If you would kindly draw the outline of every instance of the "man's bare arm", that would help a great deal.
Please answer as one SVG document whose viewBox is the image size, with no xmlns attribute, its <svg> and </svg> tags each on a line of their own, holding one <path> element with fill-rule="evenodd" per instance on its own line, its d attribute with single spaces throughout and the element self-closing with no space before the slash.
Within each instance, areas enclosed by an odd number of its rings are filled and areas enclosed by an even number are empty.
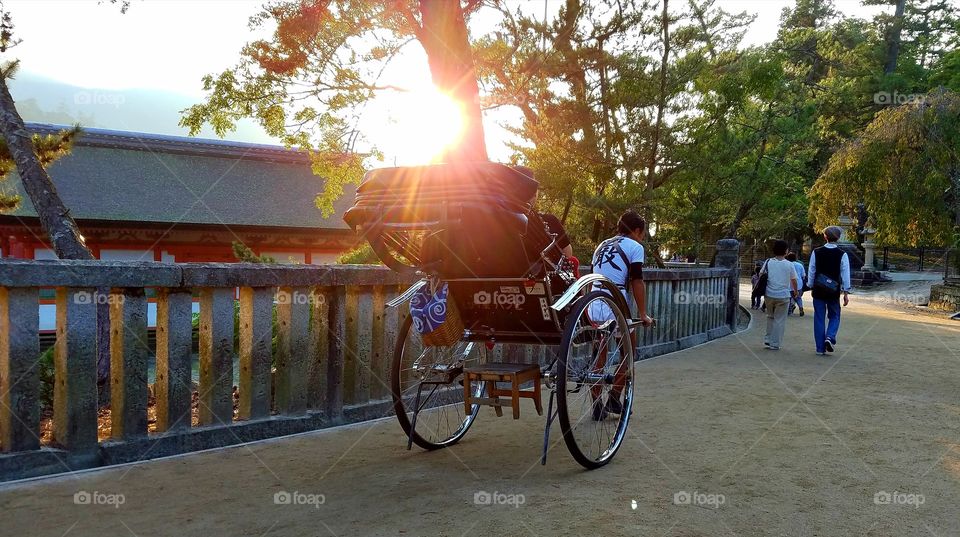
<svg viewBox="0 0 960 537">
<path fill-rule="evenodd" d="M 646 295 L 645 282 L 641 279 L 634 279 L 631 283 L 632 291 L 634 299 L 637 305 L 638 317 L 645 326 L 649 326 L 654 321 L 647 315 L 646 306 Z"/>
</svg>

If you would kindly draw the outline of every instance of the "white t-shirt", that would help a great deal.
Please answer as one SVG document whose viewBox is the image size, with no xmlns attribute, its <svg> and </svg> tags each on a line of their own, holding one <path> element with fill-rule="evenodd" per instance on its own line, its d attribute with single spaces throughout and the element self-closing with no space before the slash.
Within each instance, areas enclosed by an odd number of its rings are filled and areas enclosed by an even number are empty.
<svg viewBox="0 0 960 537">
<path fill-rule="evenodd" d="M 793 262 L 783 259 L 770 258 L 767 262 L 764 270 L 768 275 L 766 291 L 766 296 L 772 298 L 790 298 L 792 289 L 791 280 L 797 280 L 797 275 L 796 268 Z M 799 281 L 797 287 L 799 290 Z"/>
<path fill-rule="evenodd" d="M 601 274 L 609 279 L 620 288 L 627 303 L 630 304 L 630 296 L 628 287 L 630 268 L 631 263 L 644 263 L 645 255 L 643 246 L 638 242 L 628 237 L 618 235 L 602 242 L 596 249 L 592 259 L 593 272 Z M 613 314 L 605 304 L 594 302 L 591 306 L 589 314 L 591 319 L 595 321 L 613 319 Z M 599 284 L 594 284 L 594 289 L 603 289 Z"/>
</svg>

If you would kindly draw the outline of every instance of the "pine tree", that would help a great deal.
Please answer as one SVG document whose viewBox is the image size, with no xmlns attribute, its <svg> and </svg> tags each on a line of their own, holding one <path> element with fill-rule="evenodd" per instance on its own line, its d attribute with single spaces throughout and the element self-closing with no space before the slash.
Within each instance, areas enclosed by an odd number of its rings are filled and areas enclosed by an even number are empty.
<svg viewBox="0 0 960 537">
<path fill-rule="evenodd" d="M 11 96 L 7 83 L 15 73 L 19 62 L 13 61 L 0 66 L 0 129 L 5 143 L 0 154 L 0 170 L 4 175 L 15 168 L 36 211 L 43 230 L 48 237 L 52 248 L 60 259 L 94 259 L 92 252 L 86 247 L 78 227 L 60 198 L 44 165 L 67 152 L 79 132 L 79 126 L 64 131 L 55 136 L 35 137 L 28 132 Z M 5 53 L 19 42 L 13 36 L 13 24 L 11 16 L 0 1 L 0 52 Z M 20 201 L 8 196 L 0 201 L 0 208 L 10 210 Z"/>
</svg>

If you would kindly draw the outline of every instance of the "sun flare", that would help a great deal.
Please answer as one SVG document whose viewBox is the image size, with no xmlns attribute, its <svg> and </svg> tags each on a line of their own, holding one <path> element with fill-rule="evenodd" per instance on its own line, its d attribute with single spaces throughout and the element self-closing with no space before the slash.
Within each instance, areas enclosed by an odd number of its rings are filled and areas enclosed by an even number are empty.
<svg viewBox="0 0 960 537">
<path fill-rule="evenodd" d="M 400 165 L 414 165 L 427 164 L 438 161 L 446 149 L 457 143 L 462 138 L 465 121 L 462 106 L 448 95 L 433 88 L 424 88 L 397 94 L 391 103 L 391 116 L 393 120 L 388 127 L 389 136 L 383 145 L 390 145 L 390 153 L 396 156 L 396 162 Z"/>
</svg>

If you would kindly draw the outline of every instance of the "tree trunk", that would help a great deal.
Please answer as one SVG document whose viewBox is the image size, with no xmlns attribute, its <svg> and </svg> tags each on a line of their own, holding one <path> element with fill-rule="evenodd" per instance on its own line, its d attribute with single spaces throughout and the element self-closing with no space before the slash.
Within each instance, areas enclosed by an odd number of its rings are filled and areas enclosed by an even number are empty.
<svg viewBox="0 0 960 537">
<path fill-rule="evenodd" d="M 753 208 L 754 204 L 753 202 L 746 202 L 740 206 L 734 218 L 727 228 L 725 238 L 737 238 L 736 236 L 739 231 L 739 229 L 745 219 Z"/>
<path fill-rule="evenodd" d="M 447 161 L 483 161 L 488 159 L 484 138 L 476 72 L 463 13 L 459 0 L 420 0 L 419 5 L 423 30 L 418 37 L 427 55 L 433 82 L 436 87 L 456 100 L 462 108 L 465 125 L 460 143 L 447 149 L 442 158 Z"/>
<path fill-rule="evenodd" d="M 589 172 L 594 182 L 594 194 L 601 200 L 608 184 L 614 179 L 613 170 L 601 148 L 601 139 L 598 135 L 597 121 L 589 101 L 589 91 L 586 68 L 582 67 L 573 43 L 583 7 L 580 0 L 566 0 L 563 10 L 564 18 L 554 41 L 554 46 L 564 59 L 564 71 L 563 76 L 571 86 L 571 92 L 583 135 L 582 142 L 578 144 L 584 158 L 593 163 Z M 598 209 L 594 217 L 594 224 L 591 238 L 594 242 L 598 242 L 608 216 L 604 210 Z M 610 140 L 604 140 L 603 145 L 608 145 Z"/>
<path fill-rule="evenodd" d="M 77 225 L 59 196 L 50 176 L 42 166 L 35 151 L 31 136 L 17 110 L 4 77 L 0 74 L 0 131 L 5 139 L 24 188 L 39 218 L 41 226 L 58 258 L 89 260 L 95 259 L 91 251 L 87 248 Z M 109 400 L 110 351 L 109 346 L 109 304 L 104 301 L 97 301 L 97 364 L 99 391 L 99 399 L 102 403 Z M 97 290 L 98 294 L 108 293 L 109 289 L 102 288 Z"/>
<path fill-rule="evenodd" d="M 670 50 L 668 0 L 662 0 L 661 26 L 663 43 L 663 48 L 659 76 L 659 91 L 657 105 L 656 119 L 650 153 L 648 158 L 645 190 L 649 193 L 655 183 L 653 178 L 656 171 L 661 134 L 665 112 L 667 96 L 667 73 Z M 647 214 L 648 220 L 651 215 Z"/>
<path fill-rule="evenodd" d="M 906 0 L 897 0 L 893 25 L 889 32 L 888 47 L 884 73 L 888 75 L 892 73 L 896 70 L 900 46 L 902 26 L 903 28 L 904 10 Z"/>
<path fill-rule="evenodd" d="M 0 131 L 7 142 L 10 153 L 14 160 L 25 191 L 29 197 L 37 213 L 43 230 L 49 238 L 52 247 L 59 259 L 94 259 L 92 253 L 85 245 L 79 230 L 69 211 L 58 196 L 56 189 L 48 174 L 41 165 L 33 147 L 32 136 L 26 129 L 16 107 L 5 80 L 0 76 Z"/>
</svg>

